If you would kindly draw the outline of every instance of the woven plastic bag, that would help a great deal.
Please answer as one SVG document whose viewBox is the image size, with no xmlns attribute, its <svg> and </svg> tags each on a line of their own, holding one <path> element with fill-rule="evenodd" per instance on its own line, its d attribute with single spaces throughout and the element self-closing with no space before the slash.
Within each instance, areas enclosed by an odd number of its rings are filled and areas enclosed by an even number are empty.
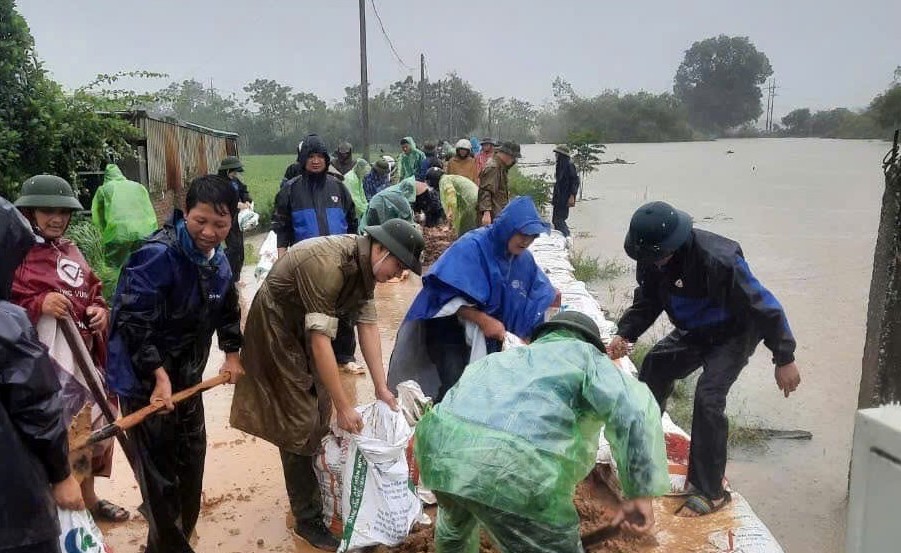
<svg viewBox="0 0 901 553">
<path fill-rule="evenodd" d="M 64 553 L 111 553 L 111 549 L 104 545 L 103 535 L 87 510 L 77 511 L 58 509 L 58 515 L 61 531 L 59 538 L 60 550 Z"/>
<path fill-rule="evenodd" d="M 385 402 L 377 401 L 357 409 L 365 422 L 361 434 L 350 434 L 350 444 L 342 478 L 342 510 L 344 526 L 339 552 L 380 544 L 395 545 L 406 539 L 412 526 L 422 514 L 422 505 L 411 484 L 406 452 L 413 430 L 401 412 L 392 410 Z"/>
</svg>

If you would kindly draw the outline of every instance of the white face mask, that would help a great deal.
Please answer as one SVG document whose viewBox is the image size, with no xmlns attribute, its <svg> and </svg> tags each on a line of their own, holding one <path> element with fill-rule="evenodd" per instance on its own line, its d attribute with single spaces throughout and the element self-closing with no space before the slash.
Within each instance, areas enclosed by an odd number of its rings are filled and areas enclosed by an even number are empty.
<svg viewBox="0 0 901 553">
<path fill-rule="evenodd" d="M 382 258 L 378 260 L 374 266 L 373 267 L 373 273 L 374 275 L 377 271 L 379 267 L 386 259 L 390 254 L 390 252 L 386 251 Z"/>
</svg>

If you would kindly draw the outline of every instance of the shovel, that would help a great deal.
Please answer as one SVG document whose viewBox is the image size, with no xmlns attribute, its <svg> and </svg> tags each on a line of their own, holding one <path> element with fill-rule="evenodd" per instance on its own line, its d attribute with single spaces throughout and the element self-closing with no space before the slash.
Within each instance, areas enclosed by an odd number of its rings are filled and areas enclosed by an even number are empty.
<svg viewBox="0 0 901 553">
<path fill-rule="evenodd" d="M 166 408 L 162 402 L 152 403 L 93 432 L 82 440 L 73 444 L 71 449 L 75 450 L 89 446 L 114 436 L 117 436 L 142 422 L 147 418 Z M 176 404 L 197 394 L 228 382 L 230 378 L 230 374 L 224 373 L 199 383 L 194 386 L 173 394 L 172 402 Z"/>
</svg>

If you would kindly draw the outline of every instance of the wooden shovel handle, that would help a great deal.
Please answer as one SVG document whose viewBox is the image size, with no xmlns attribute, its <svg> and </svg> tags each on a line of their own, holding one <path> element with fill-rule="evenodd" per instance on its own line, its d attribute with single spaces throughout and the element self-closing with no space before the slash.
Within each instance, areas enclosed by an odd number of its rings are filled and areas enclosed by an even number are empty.
<svg viewBox="0 0 901 553">
<path fill-rule="evenodd" d="M 212 378 L 203 381 L 189 388 L 180 391 L 172 395 L 172 402 L 176 404 L 196 394 L 228 382 L 231 376 L 225 372 Z M 152 403 L 139 410 L 117 420 L 115 424 L 120 430 L 125 431 L 139 424 L 149 416 L 154 414 L 166 408 L 162 402 L 158 403 Z"/>
</svg>

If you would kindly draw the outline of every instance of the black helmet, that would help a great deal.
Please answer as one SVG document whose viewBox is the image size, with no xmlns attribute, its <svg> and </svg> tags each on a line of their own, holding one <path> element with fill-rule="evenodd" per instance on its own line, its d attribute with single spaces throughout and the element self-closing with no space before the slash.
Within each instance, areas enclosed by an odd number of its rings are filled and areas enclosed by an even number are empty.
<svg viewBox="0 0 901 553">
<path fill-rule="evenodd" d="M 689 239 L 692 229 L 692 221 L 691 216 L 684 212 L 676 209 L 668 203 L 658 201 L 643 205 L 633 214 L 627 234 L 625 238 L 624 248 L 628 256 L 637 261 L 644 261 L 653 262 L 658 261 L 673 253 Z"/>
<path fill-rule="evenodd" d="M 575 331 L 581 335 L 585 341 L 597 347 L 601 352 L 606 353 L 605 347 L 601 339 L 600 331 L 596 323 L 588 316 L 580 312 L 572 310 L 561 311 L 550 320 L 540 325 L 533 331 L 532 338 L 532 342 L 541 336 L 556 329 L 565 329 Z"/>
<path fill-rule="evenodd" d="M 422 273 L 421 257 L 425 244 L 422 234 L 413 224 L 401 219 L 395 218 L 384 222 L 380 225 L 365 226 L 365 232 L 382 245 L 393 255 L 399 259 L 404 266 L 418 275 Z"/>
<path fill-rule="evenodd" d="M 31 177 L 23 183 L 20 197 L 15 201 L 15 206 L 19 208 L 64 208 L 74 210 L 83 210 L 82 206 L 76 197 L 72 187 L 65 179 L 57 176 L 44 174 Z"/>
<path fill-rule="evenodd" d="M 431 167 L 426 171 L 425 182 L 432 188 L 438 189 L 441 177 L 444 176 L 445 172 L 442 168 L 438 167 Z"/>
</svg>

